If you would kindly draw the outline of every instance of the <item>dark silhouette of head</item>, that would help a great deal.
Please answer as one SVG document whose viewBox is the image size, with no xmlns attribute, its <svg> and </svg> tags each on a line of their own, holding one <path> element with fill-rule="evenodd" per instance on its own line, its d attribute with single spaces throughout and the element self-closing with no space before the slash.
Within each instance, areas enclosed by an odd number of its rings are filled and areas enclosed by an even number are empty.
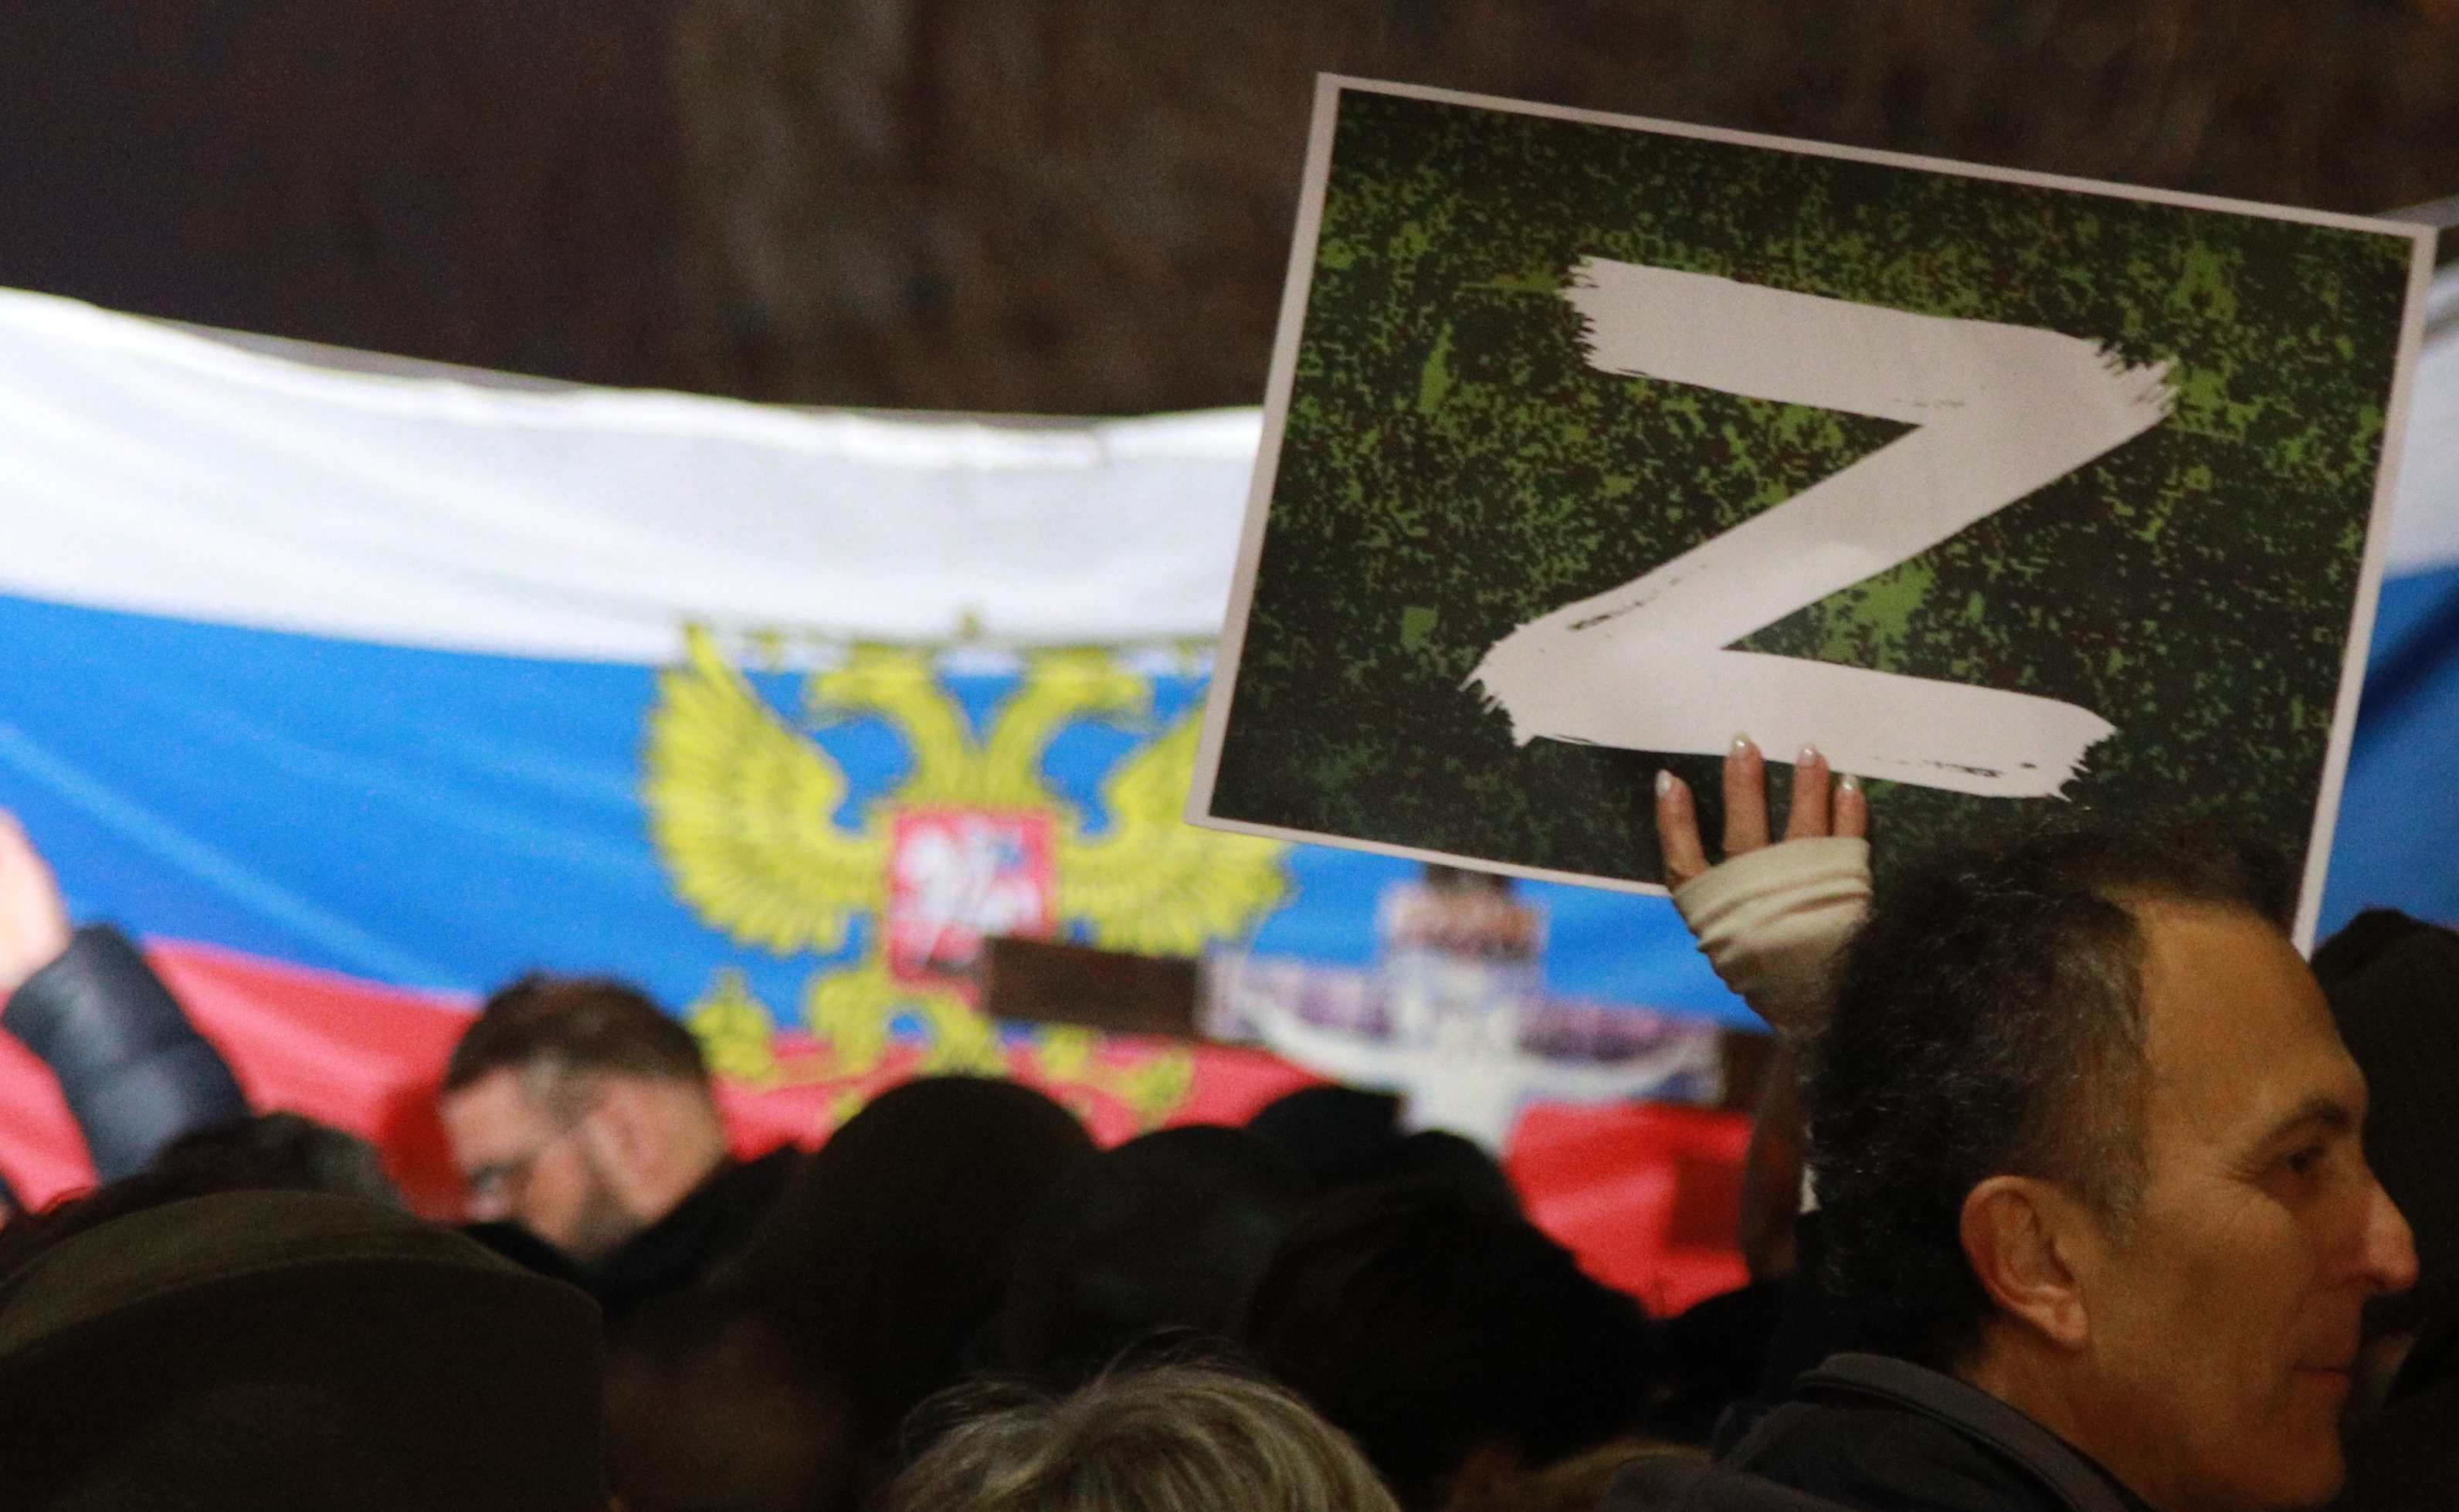
<svg viewBox="0 0 2459 1512">
<path fill-rule="evenodd" d="M 192 1198 L 263 1190 L 320 1191 L 403 1208 L 371 1144 L 345 1132 L 286 1112 L 248 1116 L 194 1131 L 165 1146 L 146 1168 L 0 1224 L 0 1278 L 67 1241 L 118 1218 Z"/>
<path fill-rule="evenodd" d="M 1228 1339 L 1248 1294 L 1272 1257 L 1299 1198 L 1298 1179 L 1276 1151 L 1242 1129 L 1191 1125 L 1144 1135 L 1075 1166 L 1059 1179 L 1028 1220 L 1000 1306 L 982 1340 L 982 1363 L 1064 1390 L 1088 1379 L 1132 1349 L 1163 1337 Z"/>
<path fill-rule="evenodd" d="M 967 1076 L 911 1081 L 883 1094 L 851 1119 L 799 1166 L 755 1231 L 737 1270 L 740 1282 L 800 1316 L 818 1350 L 840 1368 L 856 1412 L 855 1432 L 870 1453 L 885 1455 L 897 1424 L 914 1405 L 959 1375 L 964 1348 L 996 1306 L 1028 1214 L 1062 1173 L 1094 1155 L 1094 1143 L 1072 1115 L 1042 1093 L 1013 1082 Z"/>
<path fill-rule="evenodd" d="M 327 1191 L 406 1208 L 404 1198 L 384 1168 L 381 1153 L 372 1143 L 355 1134 L 286 1110 L 260 1113 L 190 1131 L 162 1148 L 152 1163 L 157 1169 L 198 1166 L 227 1173 L 232 1186 Z"/>
<path fill-rule="evenodd" d="M 606 1443 L 610 1484 L 627 1512 L 841 1512 L 854 1504 L 863 1469 L 854 1457 L 850 1402 L 834 1364 L 817 1354 L 800 1321 L 757 1298 L 719 1290 L 670 1294 L 626 1313 L 608 1330 Z"/>
<path fill-rule="evenodd" d="M 1403 1186 L 1445 1187 L 1511 1213 L 1520 1212 L 1519 1198 L 1502 1166 L 1473 1142 L 1445 1130 L 1402 1131 L 1402 1101 L 1395 1095 L 1342 1086 L 1314 1086 L 1290 1093 L 1267 1105 L 1249 1121 L 1248 1130 L 1283 1154 L 1313 1196 L 1363 1187 Z"/>
<path fill-rule="evenodd" d="M 1513 1470 L 1534 1470 L 1629 1431 L 1659 1386 L 1654 1332 L 1636 1303 L 1582 1274 L 1571 1255 L 1524 1220 L 1440 1187 L 1361 1189 L 1326 1199 L 1298 1223 L 1254 1292 L 1242 1333 L 1256 1361 L 1356 1440 L 1406 1507 L 1442 1506 L 1471 1455 L 1501 1458 Z"/>
<path fill-rule="evenodd" d="M 1251 1132 L 1279 1149 L 1313 1190 L 1321 1192 L 1359 1182 L 1400 1133 L 1401 1101 L 1397 1095 L 1338 1085 L 1301 1087 L 1268 1103 L 1247 1122 Z"/>
<path fill-rule="evenodd" d="M 607 1502 L 599 1456 L 601 1374 L 599 1311 L 581 1292 L 523 1271 L 460 1236 L 378 1204 L 316 1192 L 246 1189 L 141 1203 L 167 1188 L 157 1183 L 103 1190 L 89 1200 L 104 1221 L 53 1228 L 53 1241 L 0 1278 L 0 1504 L 74 1512 L 143 1506 L 175 1512 L 248 1506 L 395 1512 L 448 1506 L 480 1512 L 601 1512 Z"/>
<path fill-rule="evenodd" d="M 2368 1319 L 2376 1329 L 2448 1334 L 2459 1325 L 2459 1185 L 2449 1178 L 2449 1161 L 2459 1146 L 2459 1101 L 2450 1094 L 2459 1082 L 2459 933 L 2385 909 L 2366 911 L 2316 949 L 2311 962 L 2343 1040 L 2366 1078 L 2371 1097 L 2363 1136 L 2367 1161 L 2413 1229 L 2421 1274 L 2415 1289 L 2372 1310 Z M 2459 1375 L 2459 1358 L 2445 1358 L 2443 1368 Z M 2411 1389 L 2423 1383 L 2423 1372 L 2404 1383 Z"/>
</svg>

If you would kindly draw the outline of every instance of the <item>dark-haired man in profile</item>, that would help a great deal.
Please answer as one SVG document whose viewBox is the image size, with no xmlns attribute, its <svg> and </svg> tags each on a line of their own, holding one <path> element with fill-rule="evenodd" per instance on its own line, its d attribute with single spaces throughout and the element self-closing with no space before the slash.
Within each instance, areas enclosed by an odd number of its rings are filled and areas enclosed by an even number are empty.
<svg viewBox="0 0 2459 1512">
<path fill-rule="evenodd" d="M 692 1036 L 637 989 L 612 979 L 534 976 L 494 995 L 460 1040 L 448 1063 L 439 1108 L 452 1153 L 469 1187 L 470 1216 L 483 1225 L 515 1224 L 557 1250 L 611 1318 L 652 1297 L 686 1289 L 739 1248 L 784 1184 L 797 1153 L 787 1147 L 745 1164 L 733 1161 L 704 1058 Z M 498 1247 L 521 1258 L 521 1246 L 497 1239 Z"/>
<path fill-rule="evenodd" d="M 1861 1352 L 1833 1356 L 1743 1438 L 1728 1461 L 1855 1508 L 2154 1508 L 2160 1512 L 2235 1512 L 2319 1505 L 2343 1476 L 2337 1431 L 2367 1298 L 2411 1285 L 2416 1268 L 2408 1228 L 2366 1166 L 2359 1142 L 2366 1088 L 2282 922 L 2289 897 L 2280 868 L 2212 830 L 2069 830 L 1937 867 L 1886 892 L 1851 948 L 1805 1093 L 1833 1285 L 1861 1331 Z"/>
</svg>

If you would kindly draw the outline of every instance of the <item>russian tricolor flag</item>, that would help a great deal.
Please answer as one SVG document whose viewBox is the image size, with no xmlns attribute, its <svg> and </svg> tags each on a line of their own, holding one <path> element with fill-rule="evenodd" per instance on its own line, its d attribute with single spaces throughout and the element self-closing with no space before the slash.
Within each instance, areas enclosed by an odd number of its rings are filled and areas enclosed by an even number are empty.
<svg viewBox="0 0 2459 1512">
<path fill-rule="evenodd" d="M 41 296 L 0 295 L 0 792 L 54 864 L 79 918 L 112 918 L 137 934 L 256 1098 L 374 1134 L 424 1205 L 445 1211 L 454 1191 L 429 1104 L 431 1082 L 473 997 L 528 969 L 617 973 L 670 1002 L 796 1029 L 911 986 L 896 910 L 960 894 L 1101 942 L 1132 912 L 1172 942 L 1362 965 L 1381 891 L 1416 869 L 1389 858 L 1299 847 L 1267 857 L 1240 887 L 1113 896 L 1093 881 L 1169 874 L 1163 830 L 1136 828 L 1170 777 L 1169 738 L 1200 704 L 1208 641 L 1218 631 L 1259 428 L 1252 410 L 1078 425 L 802 412 L 690 396 L 569 388 L 169 326 Z M 2322 929 L 2373 903 L 2459 921 L 2459 279 L 2437 284 Z M 1667 1304 L 1734 1278 L 1728 1239 L 1671 1235 L 1672 1186 L 1580 1142 L 1621 1139 L 1729 1169 L 1738 1129 L 1665 1113 L 1645 1127 L 1531 1119 L 1513 1159 L 1545 1216 L 1603 1270 Z M 1540 884 L 1553 988 L 1581 998 L 1745 1021 L 1662 900 Z M 1205 1050 L 1175 1089 L 1151 1047 L 1108 1046 L 1068 1090 L 1112 1138 L 1148 1118 L 1238 1118 L 1304 1077 L 1261 1054 Z M 862 1087 L 912 1066 L 930 1015 L 891 1012 L 892 1046 L 853 1069 L 790 1032 L 774 1065 L 726 1093 L 746 1146 L 818 1137 Z M 91 1178 L 41 1066 L 0 1042 L 0 1166 L 36 1202 Z M 743 806 L 742 833 L 804 832 L 788 866 L 730 842 L 726 805 Z M 685 769 L 685 817 L 660 808 L 658 773 Z M 720 647 L 728 672 L 693 677 L 693 644 Z M 1604 1235 L 1648 1229 L 1645 1254 Z M 1601 1199 L 1606 1170 L 1638 1172 Z"/>
</svg>

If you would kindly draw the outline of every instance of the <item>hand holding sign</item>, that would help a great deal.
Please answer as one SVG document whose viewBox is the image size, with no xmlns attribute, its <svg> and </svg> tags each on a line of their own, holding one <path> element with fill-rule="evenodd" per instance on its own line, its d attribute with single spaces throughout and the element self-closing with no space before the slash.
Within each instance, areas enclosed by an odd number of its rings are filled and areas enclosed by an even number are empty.
<svg viewBox="0 0 2459 1512">
<path fill-rule="evenodd" d="M 1827 837 L 1862 838 L 1868 828 L 1867 801 L 1858 782 L 1849 775 L 1835 782 L 1828 760 L 1815 747 L 1804 746 L 1795 765 L 1783 842 Z M 1724 828 L 1723 847 L 1728 860 L 1771 845 L 1764 756 L 1748 734 L 1734 737 L 1723 766 Z M 1711 871 L 1689 785 L 1670 771 L 1659 771 L 1655 780 L 1655 808 L 1666 883 L 1677 889 Z"/>
<path fill-rule="evenodd" d="M 1717 975 L 1776 1031 L 1795 1038 L 1811 1034 L 1826 1013 L 1839 951 L 1868 906 L 1867 802 L 1854 778 L 1833 779 L 1827 762 L 1816 748 L 1804 747 L 1795 765 L 1784 837 L 1771 844 L 1764 757 L 1748 736 L 1735 736 L 1723 764 L 1725 860 L 1710 866 L 1688 786 L 1668 770 L 1655 778 L 1655 807 L 1666 876 L 1678 910 Z"/>
</svg>

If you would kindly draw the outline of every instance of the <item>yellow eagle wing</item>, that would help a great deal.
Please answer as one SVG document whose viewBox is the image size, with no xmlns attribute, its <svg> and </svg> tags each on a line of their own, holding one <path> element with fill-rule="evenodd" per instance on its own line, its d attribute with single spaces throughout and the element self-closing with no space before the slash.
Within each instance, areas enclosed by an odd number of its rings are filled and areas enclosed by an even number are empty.
<svg viewBox="0 0 2459 1512">
<path fill-rule="evenodd" d="M 829 953 L 843 945 L 851 916 L 883 906 L 886 839 L 842 829 L 834 818 L 850 788 L 836 761 L 821 746 L 788 725 L 699 630 L 688 633 L 686 662 L 659 675 L 659 702 L 650 718 L 644 788 L 653 838 L 680 893 L 706 922 L 741 942 L 786 954 L 804 949 Z"/>
<path fill-rule="evenodd" d="M 1058 911 L 1062 917 L 1083 920 L 1091 942 L 1103 948 L 1153 955 L 1193 955 L 1210 941 L 1242 934 L 1285 897 L 1290 886 L 1282 861 L 1285 844 L 1193 827 L 1182 821 L 1200 736 L 1200 710 L 1122 762 L 1102 787 L 1109 822 L 1105 833 L 1088 838 L 1071 828 L 1057 842 Z"/>
</svg>

